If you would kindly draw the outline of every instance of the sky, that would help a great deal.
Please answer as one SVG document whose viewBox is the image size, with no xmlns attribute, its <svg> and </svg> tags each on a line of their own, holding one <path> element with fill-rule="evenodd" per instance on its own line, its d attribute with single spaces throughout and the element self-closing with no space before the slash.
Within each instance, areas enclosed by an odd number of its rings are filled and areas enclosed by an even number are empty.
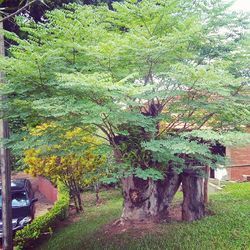
<svg viewBox="0 0 250 250">
<path fill-rule="evenodd" d="M 235 10 L 246 11 L 250 12 L 250 0 L 236 0 L 234 6 L 233 4 L 233 9 Z"/>
</svg>

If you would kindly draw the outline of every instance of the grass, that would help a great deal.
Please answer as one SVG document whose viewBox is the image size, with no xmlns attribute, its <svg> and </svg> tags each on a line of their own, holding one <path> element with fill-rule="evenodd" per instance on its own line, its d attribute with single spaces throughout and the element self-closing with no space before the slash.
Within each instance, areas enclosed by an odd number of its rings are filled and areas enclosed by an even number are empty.
<svg viewBox="0 0 250 250">
<path fill-rule="evenodd" d="M 135 230 L 131 236 L 131 232 L 108 237 L 97 232 L 106 224 L 119 217 L 122 205 L 122 200 L 118 191 L 106 192 L 102 192 L 101 196 L 105 200 L 104 204 L 98 207 L 93 206 L 93 199 L 90 194 L 87 195 L 86 208 L 85 212 L 79 221 L 62 229 L 54 233 L 48 241 L 38 248 L 39 250 L 84 249 L 125 249 L 148 250 L 157 249 L 182 250 L 186 249 L 191 250 L 218 250 L 222 249 L 233 250 L 250 250 L 250 183 L 227 184 L 224 190 L 211 196 L 210 209 L 216 214 L 192 223 L 180 222 L 160 224 L 155 231 L 151 231 L 138 238 Z M 178 195 L 177 200 L 181 199 L 180 193 Z"/>
</svg>

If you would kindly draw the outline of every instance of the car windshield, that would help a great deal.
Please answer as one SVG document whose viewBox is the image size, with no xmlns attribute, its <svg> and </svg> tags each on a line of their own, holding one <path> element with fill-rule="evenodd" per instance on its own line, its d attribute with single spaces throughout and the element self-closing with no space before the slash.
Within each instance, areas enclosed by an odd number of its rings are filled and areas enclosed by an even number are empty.
<svg viewBox="0 0 250 250">
<path fill-rule="evenodd" d="M 28 201 L 26 192 L 16 192 L 12 193 L 12 207 L 21 207 L 28 206 L 29 204 L 29 199 Z M 0 193 L 0 207 L 2 207 L 2 196 Z"/>
</svg>

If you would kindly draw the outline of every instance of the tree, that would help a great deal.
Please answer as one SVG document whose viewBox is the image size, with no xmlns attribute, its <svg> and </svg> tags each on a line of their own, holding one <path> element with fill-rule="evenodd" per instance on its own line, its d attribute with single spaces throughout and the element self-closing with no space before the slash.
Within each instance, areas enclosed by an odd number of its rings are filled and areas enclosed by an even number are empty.
<svg viewBox="0 0 250 250">
<path fill-rule="evenodd" d="M 36 22 L 43 22 L 46 11 L 50 11 L 54 9 L 61 8 L 64 4 L 75 3 L 91 5 L 96 5 L 102 3 L 107 3 L 110 7 L 113 1 L 114 0 L 52 0 L 54 1 L 48 0 L 26 0 L 22 1 L 18 0 L 0 0 L 0 8 L 4 10 L 4 15 L 7 15 L 3 18 L 7 17 L 4 24 L 6 30 L 14 32 L 18 34 L 20 32 L 18 26 L 15 22 L 15 17 L 17 13 L 24 15 L 32 19 Z M 9 17 L 11 14 L 11 18 Z"/>
<path fill-rule="evenodd" d="M 27 172 L 34 176 L 40 175 L 50 179 L 54 184 L 59 180 L 68 187 L 75 204 L 76 210 L 78 212 L 83 210 L 83 206 L 81 196 L 80 189 L 94 183 L 102 177 L 104 173 L 104 166 L 106 159 L 105 155 L 101 156 L 95 153 L 96 147 L 101 144 L 101 141 L 89 135 L 80 128 L 76 128 L 71 131 L 65 131 L 61 128 L 56 128 L 62 132 L 60 145 L 54 145 L 49 147 L 46 145 L 41 146 L 36 149 L 30 149 L 25 152 L 24 162 L 28 167 Z M 37 136 L 42 135 L 45 131 L 53 126 L 53 124 L 42 124 L 31 131 L 32 136 Z M 55 154 L 60 151 L 60 156 Z M 75 149 L 80 148 L 80 151 Z"/>
<path fill-rule="evenodd" d="M 249 97 L 244 90 L 249 83 L 249 75 L 245 74 L 249 64 L 247 57 L 249 53 L 249 21 L 245 16 L 230 12 L 227 5 L 220 1 L 191 1 L 173 0 L 169 1 L 153 0 L 134 1 L 129 0 L 122 3 L 113 3 L 114 12 L 103 6 L 89 6 L 69 5 L 63 10 L 56 10 L 47 14 L 48 24 L 37 24 L 19 18 L 20 29 L 29 32 L 29 38 L 23 40 L 11 34 L 7 34 L 19 44 L 10 49 L 11 58 L 2 61 L 1 67 L 7 74 L 9 82 L 4 91 L 13 96 L 9 109 L 9 119 L 23 118 L 31 128 L 45 121 L 53 121 L 56 125 L 70 130 L 80 126 L 88 127 L 94 135 L 106 140 L 106 146 L 112 149 L 116 163 L 111 170 L 115 178 L 121 178 L 124 198 L 123 220 L 164 219 L 168 214 L 168 208 L 181 182 L 184 190 L 183 219 L 192 220 L 201 218 L 205 215 L 202 184 L 204 173 L 203 166 L 215 167 L 225 159 L 211 152 L 211 147 L 218 142 L 224 145 L 239 143 L 243 143 L 249 139 L 244 132 L 245 127 L 249 122 Z M 13 148 L 35 147 L 40 143 L 54 143 L 50 135 L 54 131 L 40 136 L 35 140 L 30 138 L 24 128 L 22 133 L 12 137 L 17 142 Z"/>
</svg>

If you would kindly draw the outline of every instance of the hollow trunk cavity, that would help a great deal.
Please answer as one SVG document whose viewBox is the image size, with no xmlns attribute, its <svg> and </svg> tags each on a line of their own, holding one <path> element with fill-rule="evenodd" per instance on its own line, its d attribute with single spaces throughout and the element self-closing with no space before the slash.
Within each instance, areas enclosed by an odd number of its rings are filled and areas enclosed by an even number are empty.
<svg viewBox="0 0 250 250">
<path fill-rule="evenodd" d="M 173 172 L 166 174 L 166 175 L 164 180 L 153 181 L 152 179 L 145 180 L 132 176 L 127 177 L 122 180 L 124 203 L 122 217 L 122 219 L 127 220 L 134 220 L 141 221 L 150 219 L 157 220 L 165 219 L 168 215 L 168 209 L 171 202 L 175 194 L 178 189 L 181 180 L 179 175 Z"/>
</svg>

